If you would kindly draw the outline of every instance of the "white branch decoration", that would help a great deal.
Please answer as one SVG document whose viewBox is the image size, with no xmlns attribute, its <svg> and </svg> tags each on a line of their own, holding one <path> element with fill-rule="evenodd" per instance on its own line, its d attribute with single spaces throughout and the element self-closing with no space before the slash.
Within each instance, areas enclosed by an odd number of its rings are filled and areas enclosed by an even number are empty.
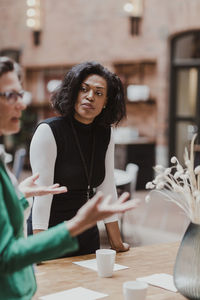
<svg viewBox="0 0 200 300">
<path fill-rule="evenodd" d="M 171 162 L 173 166 L 169 168 L 165 168 L 159 164 L 155 168 L 155 170 L 158 174 L 153 181 L 146 184 L 146 189 L 154 190 L 154 192 L 158 192 L 162 195 L 166 196 L 168 200 L 172 201 L 180 207 L 186 214 L 193 223 L 200 224 L 200 165 L 194 169 L 194 142 L 196 138 L 197 134 L 195 134 L 192 139 L 191 144 L 190 152 L 190 156 L 189 156 L 187 148 L 185 148 L 184 159 L 185 164 L 185 168 L 182 167 L 178 160 L 175 156 L 171 158 Z M 151 199 L 151 195 L 153 191 L 151 191 L 146 197 L 146 203 Z"/>
</svg>

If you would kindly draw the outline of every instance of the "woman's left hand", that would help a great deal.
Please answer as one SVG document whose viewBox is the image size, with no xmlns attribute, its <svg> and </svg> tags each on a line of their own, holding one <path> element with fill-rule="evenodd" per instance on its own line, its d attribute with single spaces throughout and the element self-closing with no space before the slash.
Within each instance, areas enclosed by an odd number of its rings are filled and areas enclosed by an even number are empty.
<svg viewBox="0 0 200 300">
<path fill-rule="evenodd" d="M 130 246 L 128 243 L 121 242 L 123 243 L 117 247 L 114 246 L 110 247 L 114 250 L 116 250 L 116 252 L 125 252 L 129 250 Z"/>
<path fill-rule="evenodd" d="M 111 246 L 111 249 L 115 250 L 118 252 L 123 252 L 128 251 L 130 247 L 129 244 L 123 242 L 121 236 L 120 229 L 119 231 L 119 226 L 117 221 L 112 222 L 108 223 L 105 224 L 107 233 L 108 234 L 108 238 Z"/>
<path fill-rule="evenodd" d="M 50 194 L 58 194 L 67 192 L 67 188 L 64 186 L 60 186 L 59 184 L 55 184 L 48 186 L 41 186 L 36 184 L 35 181 L 39 178 L 39 174 L 37 173 L 27 178 L 19 184 L 19 190 L 23 193 L 25 197 L 40 196 L 42 196 Z"/>
</svg>

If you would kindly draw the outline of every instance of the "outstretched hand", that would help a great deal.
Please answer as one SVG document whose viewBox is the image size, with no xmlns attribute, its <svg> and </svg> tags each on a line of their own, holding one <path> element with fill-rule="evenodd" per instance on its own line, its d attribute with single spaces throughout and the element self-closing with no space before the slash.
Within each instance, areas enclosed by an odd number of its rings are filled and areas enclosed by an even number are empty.
<svg viewBox="0 0 200 300">
<path fill-rule="evenodd" d="M 39 178 L 39 174 L 37 173 L 27 178 L 19 184 L 19 188 L 20 190 L 25 196 L 26 197 L 38 196 L 42 196 L 50 194 L 58 194 L 67 192 L 67 188 L 64 186 L 60 186 L 59 184 L 55 184 L 48 186 L 42 186 L 38 185 L 35 183 L 38 178 Z"/>
<path fill-rule="evenodd" d="M 111 196 L 107 196 L 103 199 L 103 193 L 99 192 L 83 206 L 79 210 L 74 218 L 67 222 L 67 226 L 72 236 L 74 236 L 89 228 L 94 225 L 98 221 L 107 218 L 116 213 L 123 213 L 127 211 L 135 208 L 139 202 L 139 200 L 130 200 L 126 202 L 129 197 L 129 193 L 126 192 L 122 194 L 116 202 L 111 203 Z"/>
</svg>

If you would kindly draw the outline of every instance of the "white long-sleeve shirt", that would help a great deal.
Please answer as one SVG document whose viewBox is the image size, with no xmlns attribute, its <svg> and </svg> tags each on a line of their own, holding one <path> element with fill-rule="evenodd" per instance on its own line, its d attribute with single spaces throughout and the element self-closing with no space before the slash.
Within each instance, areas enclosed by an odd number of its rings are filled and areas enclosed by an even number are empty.
<svg viewBox="0 0 200 300">
<path fill-rule="evenodd" d="M 43 123 L 39 125 L 35 133 L 31 142 L 30 149 L 30 161 L 33 173 L 39 172 L 40 176 L 37 183 L 41 185 L 52 185 L 54 178 L 54 171 L 57 154 L 57 147 L 55 139 L 50 127 L 48 124 Z M 104 180 L 101 185 L 97 187 L 97 191 L 102 191 L 104 195 L 112 195 L 112 201 L 116 201 L 117 197 L 117 193 L 115 185 L 114 176 L 114 146 L 113 133 L 111 128 L 111 136 L 110 140 L 106 154 L 105 161 L 105 176 Z M 48 229 L 50 214 L 51 207 L 53 196 L 51 195 L 47 195 L 45 196 L 35 197 L 34 202 L 32 213 L 32 219 L 33 229 L 41 229 L 45 230 Z M 105 223 L 113 222 L 118 220 L 118 215 L 114 215 L 104 220 L 104 224 Z"/>
</svg>

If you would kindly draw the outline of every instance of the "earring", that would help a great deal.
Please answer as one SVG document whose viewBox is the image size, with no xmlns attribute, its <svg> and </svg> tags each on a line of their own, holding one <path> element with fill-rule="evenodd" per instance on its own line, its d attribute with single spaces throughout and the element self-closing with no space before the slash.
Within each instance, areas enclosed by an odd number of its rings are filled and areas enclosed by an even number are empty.
<svg viewBox="0 0 200 300">
<path fill-rule="evenodd" d="M 104 105 L 103 108 L 104 110 L 106 107 L 106 105 Z"/>
</svg>

